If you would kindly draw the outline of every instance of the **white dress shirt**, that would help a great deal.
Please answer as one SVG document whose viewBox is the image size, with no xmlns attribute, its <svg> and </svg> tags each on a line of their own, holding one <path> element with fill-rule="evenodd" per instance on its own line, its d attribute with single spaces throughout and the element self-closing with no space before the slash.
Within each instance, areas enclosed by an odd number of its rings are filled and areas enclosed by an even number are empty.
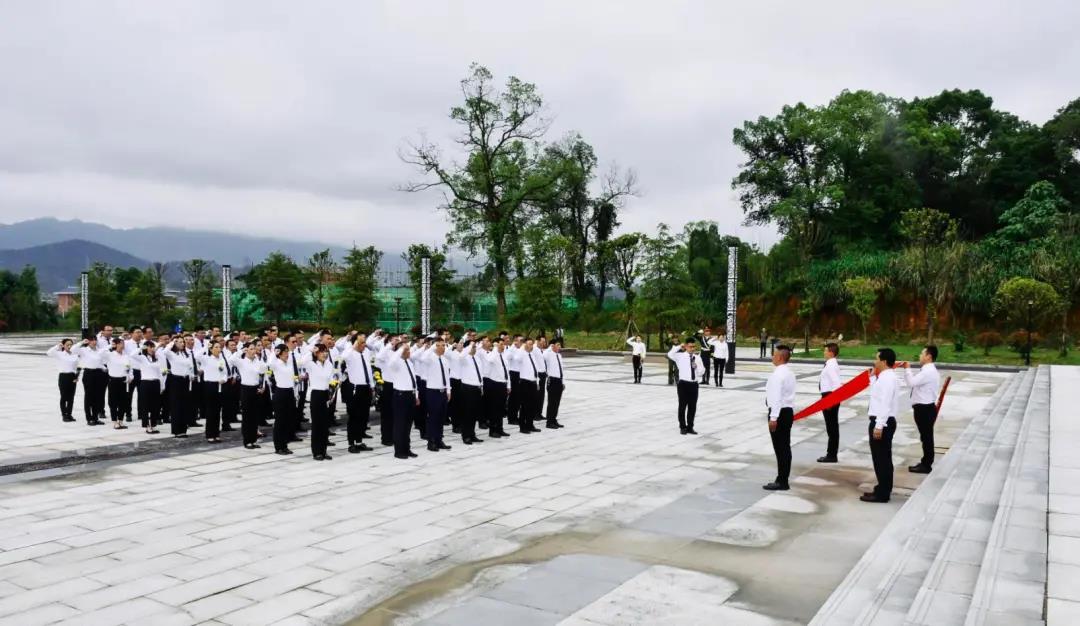
<svg viewBox="0 0 1080 626">
<path fill-rule="evenodd" d="M 175 376 L 190 378 L 194 375 L 193 365 L 190 354 L 185 351 L 175 352 L 171 349 L 163 351 L 169 373 Z"/>
<path fill-rule="evenodd" d="M 709 344 L 711 347 L 712 357 L 715 359 L 719 359 L 728 360 L 728 346 L 726 340 L 722 337 L 714 337 L 709 339 Z"/>
<path fill-rule="evenodd" d="M 308 376 L 308 383 L 312 391 L 330 391 L 330 382 L 337 379 L 338 375 L 337 369 L 328 357 L 326 360 L 321 362 L 316 359 L 312 359 L 305 362 L 303 367 Z"/>
<path fill-rule="evenodd" d="M 77 349 L 73 348 L 73 352 L 78 356 L 78 366 L 83 369 L 105 369 L 105 356 L 108 349 L 101 349 L 93 348 L 88 345 L 80 345 Z"/>
<path fill-rule="evenodd" d="M 395 392 L 400 391 L 416 391 L 415 374 L 411 364 L 401 356 L 403 346 L 396 350 L 391 350 L 386 360 L 386 368 L 383 370 L 385 375 L 388 371 L 392 378 Z"/>
<path fill-rule="evenodd" d="M 351 344 L 347 344 L 343 353 L 343 359 L 348 375 L 348 379 L 355 386 L 374 386 L 373 375 L 370 359 L 371 358 L 370 349 L 366 347 L 363 351 L 357 351 Z"/>
<path fill-rule="evenodd" d="M 221 356 L 215 357 L 207 353 L 196 357 L 205 382 L 220 383 L 225 382 L 228 377 L 228 368 L 225 358 Z"/>
<path fill-rule="evenodd" d="M 692 382 L 697 383 L 701 371 L 702 362 L 699 356 L 695 353 L 683 352 L 681 345 L 676 345 L 671 348 L 667 354 L 667 358 L 676 364 L 678 371 L 679 380 L 683 382 Z"/>
<path fill-rule="evenodd" d="M 481 370 L 485 378 L 489 379 L 496 382 L 509 384 L 509 367 L 505 360 L 505 352 L 493 350 L 485 356 L 484 361 L 481 365 Z"/>
<path fill-rule="evenodd" d="M 936 404 L 940 380 L 940 375 L 933 362 L 921 366 L 918 373 L 913 374 L 910 368 L 905 369 L 905 380 L 910 389 L 911 405 L 922 404 Z"/>
<path fill-rule="evenodd" d="M 836 358 L 830 358 L 825 363 L 819 377 L 819 390 L 823 393 L 828 393 L 834 391 L 842 385 L 839 366 Z"/>
<path fill-rule="evenodd" d="M 450 379 L 449 370 L 449 364 L 445 351 L 443 356 L 437 355 L 434 349 L 425 352 L 417 362 L 420 377 L 426 382 L 427 389 L 443 391 L 449 391 L 449 383 Z"/>
<path fill-rule="evenodd" d="M 561 353 L 549 349 L 549 350 L 545 352 L 545 361 L 549 379 L 553 379 L 564 380 L 564 373 Z"/>
<path fill-rule="evenodd" d="M 538 380 L 540 369 L 540 365 L 535 354 L 522 348 L 518 352 L 517 361 L 520 371 L 520 379 L 524 381 L 529 381 L 534 382 Z"/>
<path fill-rule="evenodd" d="M 460 379 L 463 384 L 467 384 L 476 387 L 482 387 L 483 368 L 478 357 L 474 355 L 470 355 L 467 350 L 463 349 L 460 353 L 456 352 L 454 358 L 458 359 Z"/>
<path fill-rule="evenodd" d="M 111 350 L 105 354 L 105 361 L 109 377 L 112 378 L 126 378 L 130 376 L 131 365 L 127 356 L 122 352 L 118 352 Z"/>
<path fill-rule="evenodd" d="M 503 355 L 509 371 L 516 372 L 520 372 L 521 368 L 518 358 L 523 351 L 523 347 L 519 347 L 512 344 L 505 347 Z"/>
<path fill-rule="evenodd" d="M 767 380 L 766 389 L 766 403 L 769 409 L 769 421 L 776 421 L 782 409 L 787 408 L 793 408 L 796 390 L 796 379 L 789 365 L 785 363 L 776 367 Z"/>
<path fill-rule="evenodd" d="M 293 368 L 293 362 L 290 354 L 290 359 L 283 361 L 275 355 L 269 362 L 269 369 L 272 370 L 274 378 L 274 387 L 280 389 L 290 389 L 294 388 L 294 377 L 298 375 Z"/>
<path fill-rule="evenodd" d="M 636 341 L 632 338 L 628 338 L 626 341 L 627 345 L 631 346 L 632 350 L 632 355 L 635 356 L 646 357 L 646 346 L 644 342 Z"/>
<path fill-rule="evenodd" d="M 78 356 L 69 351 L 63 350 L 58 346 L 53 346 L 45 353 L 57 362 L 58 373 L 76 373 L 79 360 Z"/>
<path fill-rule="evenodd" d="M 155 354 L 155 358 L 151 359 L 143 353 L 139 353 L 129 357 L 134 367 L 140 370 L 141 381 L 164 383 L 166 376 L 166 363 L 165 359 Z"/>
<path fill-rule="evenodd" d="M 879 375 L 870 377 L 870 398 L 868 415 L 875 419 L 875 429 L 881 429 L 885 428 L 888 418 L 896 416 L 898 407 L 898 383 L 895 372 L 891 369 L 885 369 Z"/>
<path fill-rule="evenodd" d="M 266 362 L 259 359 L 247 359 L 243 351 L 237 351 L 228 361 L 231 366 L 239 373 L 241 384 L 247 386 L 259 386 L 263 381 L 263 377 L 266 373 L 267 367 Z"/>
</svg>

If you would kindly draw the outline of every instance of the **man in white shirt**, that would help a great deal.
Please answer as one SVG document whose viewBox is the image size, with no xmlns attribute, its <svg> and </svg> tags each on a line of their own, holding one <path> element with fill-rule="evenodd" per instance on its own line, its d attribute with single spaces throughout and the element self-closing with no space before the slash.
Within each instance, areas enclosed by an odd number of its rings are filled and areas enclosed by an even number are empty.
<svg viewBox="0 0 1080 626">
<path fill-rule="evenodd" d="M 698 338 L 703 369 L 703 377 L 700 383 L 707 386 L 710 382 L 710 373 L 712 345 L 714 339 L 711 329 L 707 327 L 698 331 Z"/>
<path fill-rule="evenodd" d="M 511 388 L 507 404 L 507 424 L 520 425 L 519 416 L 521 407 L 520 388 L 520 370 L 521 366 L 518 359 L 524 343 L 523 335 L 514 335 L 512 344 L 506 347 L 504 351 L 504 357 L 507 363 L 511 382 Z"/>
<path fill-rule="evenodd" d="M 884 503 L 890 500 L 893 483 L 893 467 L 891 446 L 896 427 L 895 416 L 897 412 L 898 382 L 893 368 L 896 362 L 895 352 L 890 348 L 880 348 L 877 353 L 871 377 L 869 411 L 869 442 L 876 477 L 878 482 L 873 491 L 862 495 L 861 500 L 865 502 Z"/>
<path fill-rule="evenodd" d="M 768 409 L 768 420 L 770 436 L 777 461 L 778 472 L 775 480 L 763 486 L 765 490 L 773 491 L 780 490 L 788 490 L 791 466 L 790 434 L 794 415 L 793 410 L 796 386 L 796 379 L 788 364 L 791 354 L 791 347 L 784 345 L 778 345 L 771 356 L 774 369 L 767 381 L 766 388 L 766 402 Z"/>
<path fill-rule="evenodd" d="M 824 355 L 826 360 L 819 377 L 819 390 L 823 398 L 841 386 L 840 371 L 837 359 L 839 352 L 838 344 L 834 342 L 825 344 Z M 838 415 L 840 407 L 838 403 L 835 407 L 822 410 L 828 439 L 826 455 L 816 459 L 820 463 L 836 463 L 839 443 L 839 430 Z"/>
<path fill-rule="evenodd" d="M 626 344 L 631 347 L 634 379 L 634 384 L 640 384 L 642 379 L 643 371 L 642 363 L 646 355 L 646 346 L 641 340 L 640 335 L 636 335 L 626 340 Z"/>
<path fill-rule="evenodd" d="M 424 404 L 426 412 L 426 427 L 427 450 L 434 452 L 452 449 L 443 440 L 443 427 L 451 391 L 449 385 L 449 363 L 445 355 L 446 343 L 440 338 L 436 338 L 431 348 L 418 357 L 419 363 L 419 375 L 425 382 L 424 392 L 426 396 Z"/>
<path fill-rule="evenodd" d="M 920 353 L 919 361 L 921 366 L 917 374 L 912 374 L 908 362 L 903 364 L 906 383 L 911 390 L 910 396 L 914 419 L 919 431 L 923 454 L 920 463 L 909 467 L 909 472 L 927 474 L 931 472 L 935 456 L 933 427 L 937 416 L 937 398 L 940 381 L 940 376 L 935 364 L 939 349 L 934 345 L 927 345 Z"/>
<path fill-rule="evenodd" d="M 548 374 L 547 380 L 548 398 L 546 417 L 546 427 L 550 429 L 556 429 L 564 427 L 557 419 L 562 395 L 565 388 L 564 379 L 564 372 L 561 354 L 561 343 L 553 342 L 544 354 L 545 362 Z"/>
<path fill-rule="evenodd" d="M 483 384 L 483 398 L 485 421 L 489 430 L 489 436 L 494 439 L 508 437 L 503 425 L 503 417 L 506 411 L 506 405 L 510 389 L 510 383 L 508 363 L 505 358 L 505 346 L 503 338 L 499 337 L 494 341 L 492 350 L 485 356 L 481 369 L 484 373 Z"/>
<path fill-rule="evenodd" d="M 699 375 L 702 366 L 700 358 L 695 353 L 696 342 L 693 337 L 687 337 L 682 345 L 674 344 L 667 354 L 667 358 L 674 363 L 678 372 L 677 394 L 678 398 L 678 418 L 681 434 L 697 434 L 693 427 L 696 414 L 696 407 L 698 396 Z"/>
<path fill-rule="evenodd" d="M 714 373 L 714 384 L 718 387 L 723 387 L 723 377 L 724 371 L 728 357 L 728 347 L 726 337 L 726 330 L 721 329 L 718 335 L 709 340 L 709 347 L 713 363 L 712 365 Z"/>
<path fill-rule="evenodd" d="M 534 353 L 535 342 L 532 338 L 526 337 L 522 349 L 518 352 L 517 359 L 520 368 L 519 389 L 519 432 L 526 434 L 542 432 L 535 424 L 535 419 L 539 414 L 538 403 L 538 386 L 540 366 L 538 353 Z"/>
</svg>

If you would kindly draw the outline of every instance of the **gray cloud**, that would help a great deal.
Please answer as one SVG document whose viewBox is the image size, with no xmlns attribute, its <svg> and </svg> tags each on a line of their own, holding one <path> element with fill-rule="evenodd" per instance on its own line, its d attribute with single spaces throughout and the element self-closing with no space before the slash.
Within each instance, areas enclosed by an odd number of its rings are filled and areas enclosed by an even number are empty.
<svg viewBox="0 0 1080 626">
<path fill-rule="evenodd" d="M 399 247 L 417 239 L 416 226 L 443 227 L 438 194 L 405 195 L 396 188 L 417 174 L 396 158 L 399 147 L 422 132 L 449 148 L 453 131 L 445 115 L 459 96 L 457 83 L 473 59 L 489 66 L 500 78 L 512 74 L 538 84 L 554 118 L 551 139 L 577 129 L 595 146 L 602 161 L 636 169 L 645 194 L 627 204 L 623 228 L 649 230 L 661 219 L 677 226 L 688 220 L 715 219 L 728 231 L 765 245 L 776 239 L 771 229 L 740 227 L 742 216 L 729 184 L 742 157 L 731 145 L 731 130 L 745 119 L 774 114 L 786 102 L 823 103 L 842 89 L 867 88 L 909 98 L 955 87 L 984 89 L 1003 108 L 1039 123 L 1078 94 L 1074 73 L 1080 50 L 1072 29 L 1080 22 L 1080 6 L 1063 0 L 1026 2 L 967 0 L 945 3 L 772 2 L 736 7 L 714 2 L 542 2 L 523 5 L 487 0 L 464 3 L 426 2 L 61 2 L 8 4 L 0 28 L 0 189 L 0 219 L 10 221 L 48 215 L 106 221 L 114 225 L 177 224 Z"/>
</svg>

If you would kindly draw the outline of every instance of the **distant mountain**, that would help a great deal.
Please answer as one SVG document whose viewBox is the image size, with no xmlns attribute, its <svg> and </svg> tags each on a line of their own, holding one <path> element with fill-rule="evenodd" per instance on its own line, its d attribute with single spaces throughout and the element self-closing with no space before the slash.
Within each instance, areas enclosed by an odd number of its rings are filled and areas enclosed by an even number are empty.
<svg viewBox="0 0 1080 626">
<path fill-rule="evenodd" d="M 94 262 L 102 262 L 119 267 L 148 267 L 151 262 L 95 242 L 77 239 L 11 250 L 0 250 L 0 268 L 19 273 L 26 264 L 35 267 L 42 293 L 51 293 L 76 284 L 80 273 Z"/>
<path fill-rule="evenodd" d="M 42 218 L 10 224 L 0 224 L 0 249 L 22 249 L 73 240 L 93 242 L 140 259 L 164 262 L 203 258 L 223 264 L 245 267 L 259 262 L 270 252 L 281 251 L 301 263 L 315 252 L 328 248 L 334 256 L 340 259 L 347 251 L 344 247 L 317 242 L 265 237 L 253 237 L 230 231 L 189 230 L 169 227 L 118 229 L 102 224 L 77 220 L 60 220 L 53 218 Z M 386 251 L 387 255 L 397 257 L 401 252 Z"/>
</svg>

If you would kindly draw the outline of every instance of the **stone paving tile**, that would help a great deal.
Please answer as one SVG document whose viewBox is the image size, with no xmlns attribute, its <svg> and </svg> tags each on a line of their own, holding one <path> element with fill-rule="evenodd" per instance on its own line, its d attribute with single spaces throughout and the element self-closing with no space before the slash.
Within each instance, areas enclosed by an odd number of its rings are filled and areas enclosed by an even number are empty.
<svg viewBox="0 0 1080 626">
<path fill-rule="evenodd" d="M 466 624 L 473 626 L 505 626 L 510 623 L 516 626 L 552 626 L 559 623 L 566 616 L 489 598 L 480 597 L 421 622 L 422 626 L 460 626 Z"/>
<path fill-rule="evenodd" d="M 235 626 L 259 626 L 277 621 L 305 611 L 324 603 L 333 600 L 332 596 L 305 589 L 297 589 L 276 597 L 224 615 L 218 618 L 221 622 Z"/>
</svg>

